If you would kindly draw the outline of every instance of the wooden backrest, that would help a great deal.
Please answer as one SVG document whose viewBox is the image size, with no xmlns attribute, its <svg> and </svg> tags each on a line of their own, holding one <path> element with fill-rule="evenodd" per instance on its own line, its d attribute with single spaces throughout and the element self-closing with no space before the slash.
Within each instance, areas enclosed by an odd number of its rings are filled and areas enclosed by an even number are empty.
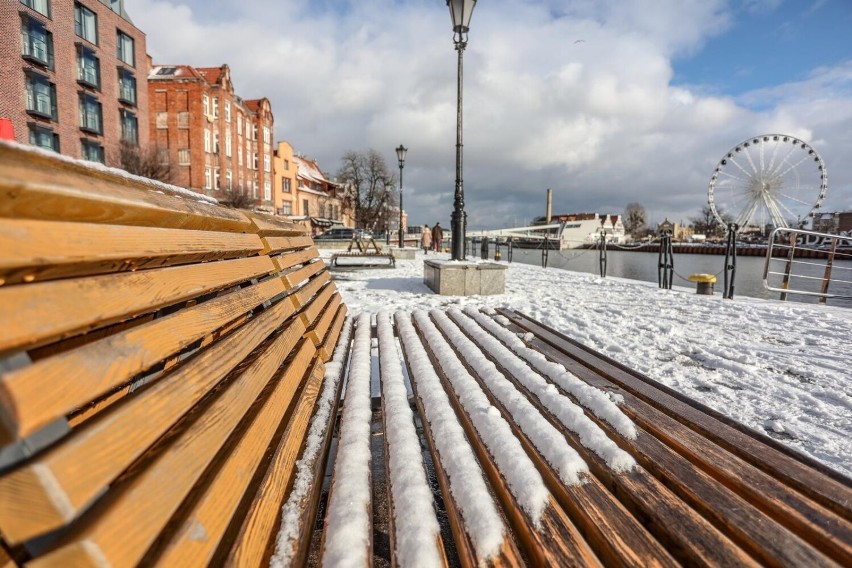
<svg viewBox="0 0 852 568">
<path fill-rule="evenodd" d="M 282 500 L 256 498 L 288 487 L 326 371 L 347 310 L 304 228 L 266 216 L 223 208 L 199 195 L 6 143 L 0 145 L 0 540 L 0 550 L 17 562 L 35 559 L 50 564 L 107 563 L 118 566 L 149 562 L 185 566 L 231 558 L 235 562 L 256 565 L 269 555 Z"/>
</svg>

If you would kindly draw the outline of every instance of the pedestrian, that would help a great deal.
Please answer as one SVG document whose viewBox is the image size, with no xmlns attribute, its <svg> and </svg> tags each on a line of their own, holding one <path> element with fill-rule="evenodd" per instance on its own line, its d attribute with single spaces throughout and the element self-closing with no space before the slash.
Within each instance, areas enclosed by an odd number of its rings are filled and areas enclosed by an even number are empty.
<svg viewBox="0 0 852 568">
<path fill-rule="evenodd" d="M 432 243 L 433 249 L 437 252 L 441 252 L 441 247 L 443 236 L 443 229 L 438 221 L 432 229 Z"/>
<path fill-rule="evenodd" d="M 425 254 L 427 254 L 432 245 L 432 233 L 427 223 L 422 230 L 421 239 L 421 244 Z"/>
</svg>

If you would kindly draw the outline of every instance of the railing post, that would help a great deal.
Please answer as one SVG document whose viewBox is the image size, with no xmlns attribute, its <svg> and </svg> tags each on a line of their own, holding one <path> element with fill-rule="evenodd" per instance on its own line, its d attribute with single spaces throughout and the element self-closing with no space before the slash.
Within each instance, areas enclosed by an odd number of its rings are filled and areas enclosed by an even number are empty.
<svg viewBox="0 0 852 568">
<path fill-rule="evenodd" d="M 790 242 L 790 247 L 788 252 L 787 261 L 785 268 L 784 276 L 781 287 L 785 290 L 789 288 L 789 284 L 791 275 L 797 241 L 797 236 L 795 232 L 791 232 L 789 240 Z M 787 292 L 785 291 L 780 294 L 779 300 L 783 301 L 787 301 Z"/>
<path fill-rule="evenodd" d="M 724 277 L 723 298 L 728 299 L 733 299 L 734 289 L 734 284 L 736 269 L 736 261 L 737 253 L 736 246 L 737 242 L 738 226 L 736 223 L 729 223 L 726 245 L 724 273 Z"/>
<path fill-rule="evenodd" d="M 673 269 L 672 234 L 670 231 L 663 231 L 661 238 L 658 259 L 658 284 L 660 288 L 667 289 L 671 289 L 673 282 Z"/>
<path fill-rule="evenodd" d="M 601 232 L 600 239 L 600 250 L 599 254 L 600 274 L 601 278 L 606 278 L 607 260 L 607 247 L 606 236 L 605 232 Z"/>
<path fill-rule="evenodd" d="M 510 263 L 512 262 L 513 250 L 513 238 L 509 236 L 508 241 L 508 262 Z"/>
<path fill-rule="evenodd" d="M 832 271 L 833 261 L 835 257 L 838 240 L 838 237 L 831 238 L 831 248 L 827 260 L 821 287 L 821 294 L 827 294 Z M 819 298 L 819 303 L 825 304 L 828 298 L 824 295 Z"/>
</svg>

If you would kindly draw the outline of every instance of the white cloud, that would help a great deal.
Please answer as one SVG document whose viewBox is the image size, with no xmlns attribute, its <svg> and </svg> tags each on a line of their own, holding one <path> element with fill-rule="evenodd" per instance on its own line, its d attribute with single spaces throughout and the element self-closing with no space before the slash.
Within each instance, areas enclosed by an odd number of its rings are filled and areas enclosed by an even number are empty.
<svg viewBox="0 0 852 568">
<path fill-rule="evenodd" d="M 472 21 L 469 45 L 464 57 L 464 182 L 470 226 L 501 225 L 544 213 L 545 188 L 554 188 L 554 210 L 620 212 L 631 200 L 643 203 L 653 216 L 685 219 L 695 214 L 706 200 L 707 183 L 717 161 L 729 147 L 747 137 L 766 132 L 807 133 L 828 164 L 831 182 L 828 204 L 838 195 L 837 207 L 852 206 L 852 167 L 844 156 L 852 144 L 852 64 L 817 70 L 805 81 L 776 85 L 732 99 L 672 84 L 672 58 L 691 55 L 731 25 L 731 13 L 723 0 L 581 0 L 568 3 L 556 0 L 491 0 L 479 3 Z M 345 150 L 376 148 L 395 166 L 393 148 L 402 142 L 410 148 L 405 171 L 406 206 L 412 223 L 449 222 L 455 173 L 456 60 L 447 8 L 434 0 L 376 0 L 359 2 L 302 0 L 186 1 L 136 0 L 127 4 L 135 24 L 148 34 L 148 49 L 157 63 L 186 63 L 204 67 L 229 63 L 238 94 L 245 98 L 270 97 L 276 121 L 276 138 L 290 141 L 297 150 L 317 158 L 324 170 L 334 173 Z"/>
</svg>

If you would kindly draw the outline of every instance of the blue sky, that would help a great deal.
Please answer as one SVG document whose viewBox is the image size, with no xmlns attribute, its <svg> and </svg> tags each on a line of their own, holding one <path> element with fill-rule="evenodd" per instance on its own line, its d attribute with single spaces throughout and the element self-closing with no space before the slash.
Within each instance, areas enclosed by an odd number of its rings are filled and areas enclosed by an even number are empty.
<svg viewBox="0 0 852 568">
<path fill-rule="evenodd" d="M 464 77 L 464 196 L 471 228 L 501 228 L 522 223 L 544 213 L 547 187 L 554 190 L 554 211 L 621 213 L 630 201 L 644 205 L 652 221 L 690 219 L 706 204 L 709 180 L 724 152 L 744 139 L 764 133 L 785 133 L 809 142 L 827 163 L 830 190 L 823 210 L 852 210 L 852 0 L 480 0 L 473 14 Z M 394 169 L 394 148 L 402 143 L 409 148 L 405 172 L 405 203 L 411 224 L 450 222 L 454 186 L 456 65 L 449 12 L 443 0 L 240 0 L 126 0 L 126 7 L 137 26 L 147 33 L 147 48 L 156 63 L 183 63 L 199 66 L 230 65 L 237 93 L 244 98 L 269 97 L 273 106 L 276 139 L 287 141 L 333 176 L 345 151 L 377 149 Z"/>
</svg>

